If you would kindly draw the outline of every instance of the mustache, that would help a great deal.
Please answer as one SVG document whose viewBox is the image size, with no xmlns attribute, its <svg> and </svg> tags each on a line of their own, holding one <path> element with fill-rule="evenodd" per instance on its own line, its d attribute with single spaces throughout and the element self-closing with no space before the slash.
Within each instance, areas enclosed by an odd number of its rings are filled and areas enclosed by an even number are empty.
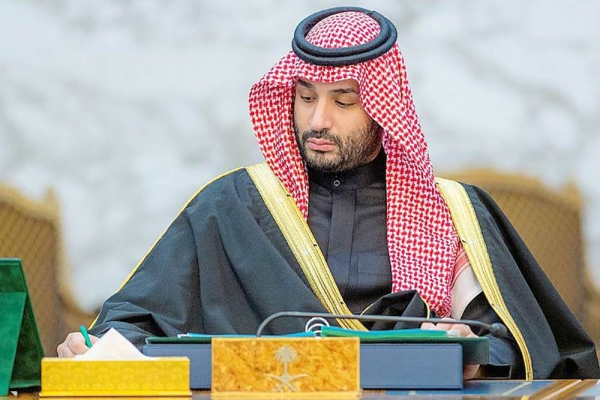
<svg viewBox="0 0 600 400">
<path fill-rule="evenodd" d="M 302 132 L 301 138 L 303 143 L 312 138 L 320 139 L 324 139 L 329 141 L 339 146 L 341 145 L 341 139 L 336 135 L 331 133 L 327 130 L 313 131 L 315 130 L 309 130 Z"/>
</svg>

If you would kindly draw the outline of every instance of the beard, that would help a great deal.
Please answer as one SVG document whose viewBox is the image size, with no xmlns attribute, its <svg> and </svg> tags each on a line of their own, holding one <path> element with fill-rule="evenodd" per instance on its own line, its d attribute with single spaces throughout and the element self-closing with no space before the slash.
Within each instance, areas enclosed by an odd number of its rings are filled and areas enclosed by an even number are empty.
<svg viewBox="0 0 600 400">
<path fill-rule="evenodd" d="M 294 131 L 296 140 L 300 154 L 304 162 L 307 166 L 320 171 L 330 173 L 338 173 L 350 170 L 368 163 L 374 159 L 378 153 L 382 143 L 381 128 L 375 121 L 371 121 L 368 126 L 363 127 L 351 132 L 345 139 L 340 136 L 327 130 L 316 131 L 310 130 L 300 132 L 294 120 Z M 306 141 L 311 138 L 325 139 L 335 144 L 337 148 L 337 152 L 324 152 L 312 150 L 306 147 Z"/>
</svg>

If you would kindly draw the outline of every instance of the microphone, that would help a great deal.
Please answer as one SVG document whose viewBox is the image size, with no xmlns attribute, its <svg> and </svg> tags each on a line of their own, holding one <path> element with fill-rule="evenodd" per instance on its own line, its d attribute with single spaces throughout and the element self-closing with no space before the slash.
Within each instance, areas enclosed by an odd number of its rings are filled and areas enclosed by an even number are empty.
<svg viewBox="0 0 600 400">
<path fill-rule="evenodd" d="M 300 312 L 292 311 L 285 311 L 275 313 L 266 318 L 259 326 L 257 330 L 256 336 L 260 337 L 265 327 L 274 320 L 282 317 L 305 318 L 340 319 L 350 319 L 370 321 L 405 322 L 410 322 L 421 323 L 425 322 L 440 323 L 453 323 L 471 326 L 481 327 L 488 330 L 492 335 L 500 338 L 508 336 L 508 331 L 505 325 L 497 322 L 489 324 L 474 320 L 451 320 L 439 318 L 414 317 L 402 316 L 389 316 L 367 315 L 347 315 L 323 313 Z"/>
</svg>

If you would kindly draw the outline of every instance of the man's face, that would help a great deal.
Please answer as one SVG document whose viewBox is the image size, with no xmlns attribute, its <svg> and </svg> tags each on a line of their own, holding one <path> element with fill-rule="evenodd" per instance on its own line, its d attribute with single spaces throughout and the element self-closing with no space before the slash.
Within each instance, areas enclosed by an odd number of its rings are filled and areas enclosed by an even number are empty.
<svg viewBox="0 0 600 400">
<path fill-rule="evenodd" d="M 335 173 L 349 170 L 368 163 L 374 159 L 380 151 L 381 143 L 381 128 L 366 112 L 361 105 L 358 92 L 359 88 L 357 82 L 353 80 L 345 80 L 332 83 L 322 83 L 299 79 L 296 85 L 294 104 L 294 130 L 301 155 L 307 165 L 318 170 Z"/>
</svg>

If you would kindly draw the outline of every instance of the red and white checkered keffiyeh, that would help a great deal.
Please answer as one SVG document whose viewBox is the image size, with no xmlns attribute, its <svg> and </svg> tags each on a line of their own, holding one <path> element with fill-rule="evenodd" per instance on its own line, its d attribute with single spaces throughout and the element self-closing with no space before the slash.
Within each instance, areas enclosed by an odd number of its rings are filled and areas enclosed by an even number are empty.
<svg viewBox="0 0 600 400">
<path fill-rule="evenodd" d="M 293 96 L 297 78 L 326 83 L 349 79 L 357 80 L 360 88 L 360 99 L 365 111 L 384 129 L 383 146 L 387 157 L 386 172 L 387 198 L 387 237 L 394 292 L 415 289 L 439 316 L 449 316 L 451 301 L 450 286 L 458 249 L 458 238 L 447 207 L 436 187 L 426 143 L 417 116 L 407 79 L 406 68 L 399 47 L 395 43 L 391 50 L 376 59 L 354 65 L 338 67 L 318 66 L 302 61 L 291 51 L 282 59 L 251 89 L 249 97 L 249 112 L 260 148 L 268 164 L 293 197 L 306 219 L 308 214 L 308 182 L 307 173 L 295 141 L 293 127 Z M 307 40 L 314 45 L 330 48 L 354 46 L 373 40 L 380 31 L 379 23 L 362 12 L 345 12 L 332 15 L 317 23 L 306 36 Z"/>
</svg>

